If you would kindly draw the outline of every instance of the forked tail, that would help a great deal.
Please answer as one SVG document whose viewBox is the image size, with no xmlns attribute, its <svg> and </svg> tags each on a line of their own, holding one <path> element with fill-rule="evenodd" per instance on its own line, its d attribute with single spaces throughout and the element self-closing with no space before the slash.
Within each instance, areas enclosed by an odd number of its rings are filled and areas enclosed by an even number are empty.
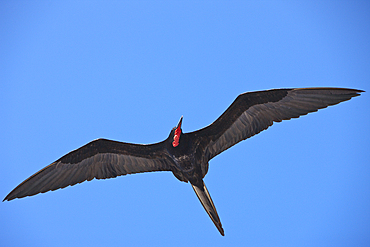
<svg viewBox="0 0 370 247">
<path fill-rule="evenodd" d="M 210 195 L 203 181 L 202 182 L 202 186 L 196 186 L 198 185 L 191 184 L 195 192 L 203 206 L 206 211 L 217 228 L 223 237 L 224 235 L 224 231 L 219 217 Z"/>
</svg>

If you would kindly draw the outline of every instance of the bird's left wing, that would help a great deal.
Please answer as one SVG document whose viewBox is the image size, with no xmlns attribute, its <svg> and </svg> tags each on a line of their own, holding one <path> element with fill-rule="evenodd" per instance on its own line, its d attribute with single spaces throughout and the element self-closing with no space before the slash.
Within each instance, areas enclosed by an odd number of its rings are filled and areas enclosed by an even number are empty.
<svg viewBox="0 0 370 247">
<path fill-rule="evenodd" d="M 205 153 L 206 159 L 209 160 L 237 143 L 250 137 L 266 129 L 275 122 L 279 122 L 304 115 L 332 105 L 334 105 L 360 95 L 363 91 L 359 90 L 342 88 L 297 88 L 293 89 L 278 89 L 240 94 L 224 113 L 214 122 L 210 125 L 202 129 L 187 134 L 198 137 Z"/>
<path fill-rule="evenodd" d="M 97 139 L 67 154 L 28 178 L 8 194 L 3 201 L 7 200 L 9 201 L 15 199 L 55 190 L 86 181 L 94 179 L 102 179 L 113 178 L 122 175 L 137 173 L 157 171 L 171 171 L 171 162 L 163 152 L 161 143 L 145 145 L 125 143 L 103 139 Z"/>
</svg>

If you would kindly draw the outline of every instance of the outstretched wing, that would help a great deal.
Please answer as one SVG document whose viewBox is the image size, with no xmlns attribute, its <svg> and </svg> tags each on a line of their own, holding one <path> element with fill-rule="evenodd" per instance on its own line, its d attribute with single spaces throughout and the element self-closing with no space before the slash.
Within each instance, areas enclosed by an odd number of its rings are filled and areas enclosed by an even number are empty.
<svg viewBox="0 0 370 247">
<path fill-rule="evenodd" d="M 204 128 L 188 134 L 198 136 L 200 139 L 205 152 L 206 158 L 211 159 L 220 153 L 241 141 L 246 139 L 266 129 L 275 122 L 279 122 L 293 118 L 298 118 L 298 117 L 328 106 L 334 105 L 360 95 L 361 90 L 338 88 L 297 88 L 295 89 L 278 89 L 246 93 L 239 95 L 236 99 L 222 115 L 214 122 L 210 125 Z"/>
<path fill-rule="evenodd" d="M 94 178 L 99 179 L 103 179 L 112 178 L 123 175 L 136 173 L 158 171 L 171 171 L 171 161 L 163 154 L 161 143 L 146 145 L 132 144 L 102 139 L 97 139 L 67 154 L 28 178 L 7 195 L 3 201 L 7 200 L 9 201 L 15 199 L 55 190 L 86 181 L 90 181 Z"/>
</svg>

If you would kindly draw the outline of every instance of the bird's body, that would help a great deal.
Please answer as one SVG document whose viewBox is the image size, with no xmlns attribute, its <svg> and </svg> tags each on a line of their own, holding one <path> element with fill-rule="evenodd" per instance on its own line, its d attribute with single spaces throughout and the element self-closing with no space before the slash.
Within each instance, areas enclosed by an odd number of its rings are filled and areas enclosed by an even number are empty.
<svg viewBox="0 0 370 247">
<path fill-rule="evenodd" d="M 127 174 L 157 171 L 170 171 L 181 181 L 190 183 L 206 211 L 222 235 L 225 235 L 218 214 L 203 180 L 208 170 L 208 163 L 212 158 L 234 145 L 266 129 L 274 123 L 298 117 L 325 107 L 339 103 L 360 95 L 361 90 L 338 88 L 301 88 L 299 89 L 278 89 L 241 94 L 217 120 L 205 128 L 189 133 L 182 133 L 181 127 L 182 123 L 182 116 L 176 128 L 172 129 L 167 139 L 159 143 L 146 145 L 126 143 L 103 139 L 97 139 L 76 150 L 72 151 L 30 177 L 19 185 L 5 197 L 4 201 L 33 195 L 91 180 L 94 178 L 101 179 L 111 178 Z"/>
</svg>

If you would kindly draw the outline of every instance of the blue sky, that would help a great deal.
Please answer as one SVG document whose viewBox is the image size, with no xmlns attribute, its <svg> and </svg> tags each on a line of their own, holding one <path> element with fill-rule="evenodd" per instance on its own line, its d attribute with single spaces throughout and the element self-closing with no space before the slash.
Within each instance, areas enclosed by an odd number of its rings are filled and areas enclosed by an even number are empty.
<svg viewBox="0 0 370 247">
<path fill-rule="evenodd" d="M 189 132 L 211 124 L 242 92 L 275 88 L 325 86 L 357 88 L 368 92 L 352 100 L 297 119 L 280 123 L 223 153 L 212 160 L 205 181 L 213 199 L 225 230 L 225 237 L 221 237 L 199 202 L 190 185 L 179 181 L 169 172 L 131 175 L 108 180 L 95 180 L 61 190 L 0 204 L 0 241 L 3 246 L 185 246 L 193 245 L 202 246 L 368 246 L 370 227 L 369 85 L 370 79 L 370 3 L 365 1 L 94 1 L 0 1 L 0 75 L 1 151 L 0 194 L 3 198 L 23 180 L 70 151 L 98 137 L 137 143 L 152 143 L 164 140 L 183 114 L 183 132 Z"/>
</svg>

